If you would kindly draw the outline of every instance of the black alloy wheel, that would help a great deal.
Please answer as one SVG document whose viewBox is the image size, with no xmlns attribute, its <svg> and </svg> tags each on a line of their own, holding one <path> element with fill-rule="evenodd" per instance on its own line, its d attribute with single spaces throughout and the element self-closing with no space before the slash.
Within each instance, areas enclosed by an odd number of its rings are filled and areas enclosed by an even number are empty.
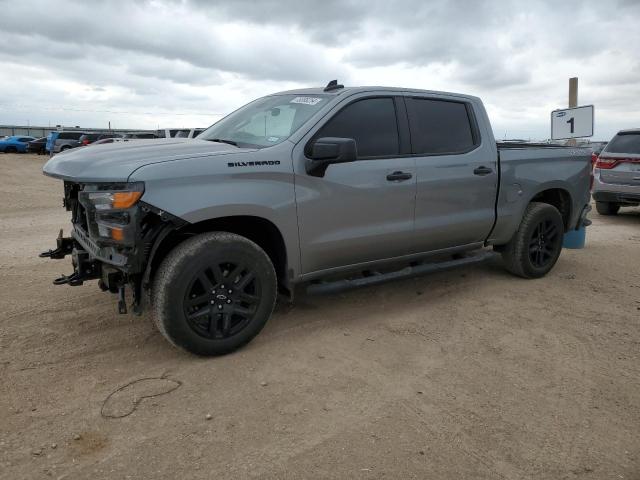
<svg viewBox="0 0 640 480">
<path fill-rule="evenodd" d="M 538 268 L 545 268 L 555 257 L 561 240 L 557 223 L 547 219 L 539 223 L 534 229 L 529 242 L 529 257 L 532 264 Z"/>
<path fill-rule="evenodd" d="M 561 253 L 565 227 L 562 215 L 554 205 L 538 202 L 531 202 L 526 208 L 521 222 L 517 230 L 509 242 L 503 246 L 499 246 L 507 270 L 516 275 L 525 278 L 539 278 L 545 275 L 552 269 Z"/>
<path fill-rule="evenodd" d="M 277 277 L 271 259 L 260 246 L 245 237 L 227 232 L 209 232 L 196 235 L 177 245 L 162 261 L 155 275 L 151 293 L 151 303 L 153 318 L 163 336 L 177 346 L 197 355 L 222 355 L 234 351 L 247 343 L 259 333 L 271 316 L 277 297 Z"/>
<path fill-rule="evenodd" d="M 185 316 L 189 325 L 197 334 L 209 339 L 222 339 L 230 337 L 245 328 L 255 314 L 259 303 L 262 291 L 261 281 L 247 264 L 226 262 L 205 266 L 196 274 L 186 290 L 183 301 L 183 307 Z"/>
</svg>

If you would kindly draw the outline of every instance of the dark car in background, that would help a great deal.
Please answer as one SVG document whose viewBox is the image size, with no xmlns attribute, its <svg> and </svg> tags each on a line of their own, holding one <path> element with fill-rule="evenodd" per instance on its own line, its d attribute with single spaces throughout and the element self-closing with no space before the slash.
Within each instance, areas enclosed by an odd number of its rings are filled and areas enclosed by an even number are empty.
<svg viewBox="0 0 640 480">
<path fill-rule="evenodd" d="M 46 154 L 46 147 L 47 137 L 42 137 L 28 142 L 26 150 L 29 153 L 36 153 L 39 155 Z"/>
</svg>

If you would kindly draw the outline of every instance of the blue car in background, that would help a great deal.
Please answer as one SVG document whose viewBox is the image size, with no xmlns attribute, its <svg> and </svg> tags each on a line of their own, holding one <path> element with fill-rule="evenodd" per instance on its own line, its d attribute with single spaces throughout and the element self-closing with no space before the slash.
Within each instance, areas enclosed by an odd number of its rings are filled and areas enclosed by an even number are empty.
<svg viewBox="0 0 640 480">
<path fill-rule="evenodd" d="M 27 136 L 10 136 L 0 140 L 0 152 L 11 153 L 25 153 L 27 148 L 28 142 L 35 140 L 35 137 Z"/>
</svg>

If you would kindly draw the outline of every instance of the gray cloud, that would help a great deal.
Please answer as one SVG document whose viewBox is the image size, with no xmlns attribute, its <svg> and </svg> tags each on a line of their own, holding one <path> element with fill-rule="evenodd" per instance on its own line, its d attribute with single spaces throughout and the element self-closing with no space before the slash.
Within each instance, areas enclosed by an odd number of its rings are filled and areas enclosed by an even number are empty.
<svg viewBox="0 0 640 480">
<path fill-rule="evenodd" d="M 0 60 L 5 74 L 0 77 L 4 98 L 19 98 L 20 102 L 0 102 L 0 122 L 11 122 L 14 117 L 52 115 L 63 106 L 77 110 L 94 110 L 81 118 L 103 122 L 107 115 L 97 111 L 170 112 L 187 122 L 204 122 L 202 113 L 227 112 L 258 95 L 299 86 L 318 85 L 337 77 L 347 84 L 388 84 L 474 93 L 484 98 L 497 128 L 546 136 L 549 110 L 566 104 L 566 78 L 577 74 L 581 78 L 581 97 L 585 103 L 600 102 L 596 109 L 607 122 L 598 124 L 606 137 L 616 128 L 615 121 L 638 122 L 635 103 L 640 76 L 640 62 L 634 49 L 640 42 L 637 23 L 640 1 L 521 1 L 408 0 L 401 2 L 374 0 L 270 0 L 258 1 L 246 0 L 58 1 L 53 14 L 50 1 L 28 0 L 18 3 L 0 0 Z M 118 114 L 142 129 L 146 123 L 173 122 L 171 115 Z M 40 110 L 27 104 L 40 104 Z"/>
</svg>

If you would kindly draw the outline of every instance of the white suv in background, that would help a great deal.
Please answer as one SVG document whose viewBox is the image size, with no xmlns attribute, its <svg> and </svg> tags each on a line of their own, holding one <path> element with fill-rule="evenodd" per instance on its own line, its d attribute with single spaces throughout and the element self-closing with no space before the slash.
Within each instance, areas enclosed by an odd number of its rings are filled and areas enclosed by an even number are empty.
<svg viewBox="0 0 640 480">
<path fill-rule="evenodd" d="M 599 214 L 606 215 L 616 215 L 621 206 L 636 206 L 640 204 L 640 129 L 630 129 L 618 132 L 602 151 L 597 159 L 594 170 L 594 181 L 592 195 L 596 203 L 596 208 Z"/>
<path fill-rule="evenodd" d="M 195 138 L 206 129 L 202 128 L 198 128 L 190 129 L 186 128 L 178 129 L 161 129 L 157 130 L 157 136 L 160 138 Z"/>
</svg>

